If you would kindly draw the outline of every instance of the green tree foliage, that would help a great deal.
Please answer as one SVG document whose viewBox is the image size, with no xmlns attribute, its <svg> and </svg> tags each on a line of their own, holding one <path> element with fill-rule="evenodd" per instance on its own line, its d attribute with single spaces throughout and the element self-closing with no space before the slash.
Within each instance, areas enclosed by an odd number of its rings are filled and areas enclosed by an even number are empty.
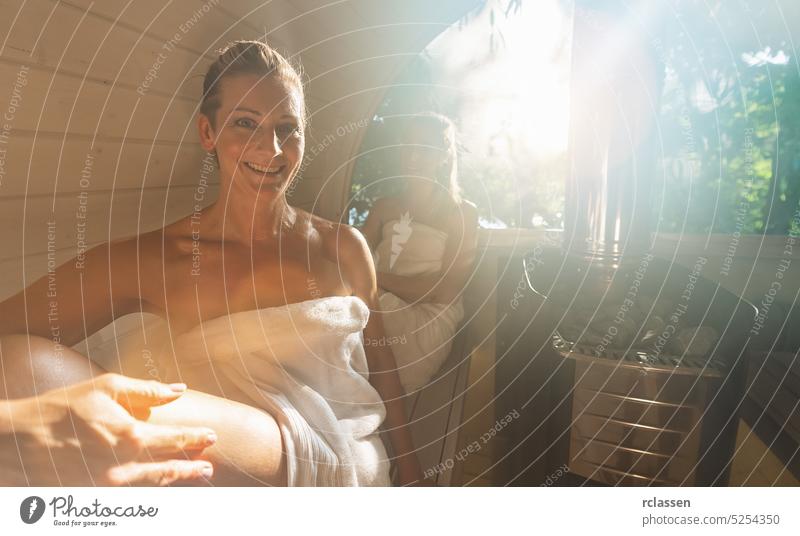
<svg viewBox="0 0 800 536">
<path fill-rule="evenodd" d="M 789 56 L 790 44 L 780 29 L 780 18 L 765 5 L 756 13 L 739 3 L 683 1 L 665 28 L 663 48 L 667 76 L 662 102 L 660 129 L 663 145 L 663 174 L 656 183 L 654 203 L 659 216 L 659 232 L 787 234 L 800 201 L 800 134 L 797 127 L 800 114 L 800 82 L 797 59 Z"/>
</svg>

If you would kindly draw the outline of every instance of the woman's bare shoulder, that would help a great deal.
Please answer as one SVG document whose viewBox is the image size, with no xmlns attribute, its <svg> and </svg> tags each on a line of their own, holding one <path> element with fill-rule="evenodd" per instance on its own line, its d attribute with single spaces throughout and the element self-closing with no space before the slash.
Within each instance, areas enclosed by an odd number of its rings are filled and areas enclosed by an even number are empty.
<svg viewBox="0 0 800 536">
<path fill-rule="evenodd" d="M 353 256 L 363 256 L 364 248 L 368 252 L 369 248 L 363 235 L 354 227 L 345 223 L 331 221 L 316 215 L 308 214 L 310 224 L 318 236 L 322 247 L 327 257 L 338 263 L 344 263 Z"/>
<path fill-rule="evenodd" d="M 334 260 L 342 260 L 338 258 L 344 253 L 352 253 L 351 249 L 360 247 L 360 242 L 364 240 L 360 232 L 355 228 L 347 224 L 340 222 L 335 222 L 301 210 L 297 209 L 298 211 L 298 224 L 304 220 L 308 222 L 307 224 L 311 231 L 319 240 L 324 252 Z"/>
<path fill-rule="evenodd" d="M 171 224 L 164 227 L 130 236 L 117 238 L 96 246 L 87 253 L 87 261 L 92 264 L 96 264 L 98 260 L 106 259 L 117 273 L 127 272 L 129 268 L 138 267 L 138 272 L 147 271 L 148 267 L 159 267 L 165 259 L 169 259 L 186 247 L 190 248 L 191 235 L 181 232 L 179 225 Z"/>
<path fill-rule="evenodd" d="M 140 254 L 144 256 L 146 260 L 155 259 L 159 261 L 191 251 L 193 231 L 191 216 L 186 216 L 160 228 L 140 234 L 137 238 L 139 245 Z"/>
<path fill-rule="evenodd" d="M 478 219 L 478 210 L 476 205 L 470 201 L 462 199 L 451 213 L 450 223 L 459 225 L 460 226 L 468 226 L 477 225 Z"/>
<path fill-rule="evenodd" d="M 325 258 L 336 265 L 338 272 L 352 292 L 359 295 L 363 293 L 362 286 L 368 288 L 374 280 L 374 270 L 370 250 L 366 240 L 362 233 L 354 227 L 344 223 L 331 221 L 321 217 L 304 212 L 298 219 L 306 217 L 308 222 Z"/>
</svg>

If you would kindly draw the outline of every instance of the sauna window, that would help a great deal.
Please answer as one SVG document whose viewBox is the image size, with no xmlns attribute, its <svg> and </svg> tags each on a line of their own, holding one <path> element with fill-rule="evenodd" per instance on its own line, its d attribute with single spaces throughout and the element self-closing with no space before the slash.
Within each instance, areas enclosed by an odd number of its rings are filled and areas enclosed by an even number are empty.
<svg viewBox="0 0 800 536">
<path fill-rule="evenodd" d="M 661 105 L 660 136 L 663 149 L 661 164 L 653 189 L 653 213 L 658 215 L 658 233 L 790 234 L 800 232 L 800 131 L 797 119 L 800 115 L 800 73 L 788 29 L 777 5 L 748 6 L 744 3 L 711 3 L 691 1 L 682 3 L 680 17 L 667 17 L 663 45 L 666 73 Z"/>
<path fill-rule="evenodd" d="M 373 200 L 395 192 L 399 153 L 397 146 L 402 115 L 430 110 L 442 113 L 454 120 L 459 132 L 459 178 L 464 197 L 477 205 L 482 228 L 563 228 L 563 218 L 569 107 L 570 50 L 574 6 L 572 1 L 548 0 L 525 2 L 518 0 L 490 0 L 479 9 L 445 30 L 417 57 L 413 59 L 387 90 L 365 137 L 354 166 L 348 210 L 349 223 L 356 225 L 363 223 Z"/>
</svg>

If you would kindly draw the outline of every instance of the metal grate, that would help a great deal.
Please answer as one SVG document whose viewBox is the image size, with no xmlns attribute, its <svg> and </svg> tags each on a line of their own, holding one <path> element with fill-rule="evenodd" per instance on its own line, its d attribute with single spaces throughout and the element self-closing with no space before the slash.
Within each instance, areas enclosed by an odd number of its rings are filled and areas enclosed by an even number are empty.
<svg viewBox="0 0 800 536">
<path fill-rule="evenodd" d="M 635 348 L 625 350 L 615 349 L 608 349 L 599 353 L 594 346 L 577 344 L 568 341 L 556 332 L 553 336 L 553 347 L 563 355 L 572 354 L 578 354 L 587 357 L 620 361 L 653 367 L 666 368 L 697 369 L 709 372 L 725 373 L 727 369 L 726 363 L 721 360 L 714 358 L 691 356 L 678 356 L 661 353 L 657 353 Z"/>
</svg>

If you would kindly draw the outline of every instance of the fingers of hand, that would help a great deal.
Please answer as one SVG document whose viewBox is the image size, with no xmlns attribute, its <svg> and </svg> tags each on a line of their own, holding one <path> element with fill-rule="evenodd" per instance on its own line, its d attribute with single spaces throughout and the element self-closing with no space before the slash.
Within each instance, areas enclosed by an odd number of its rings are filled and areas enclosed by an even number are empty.
<svg viewBox="0 0 800 536">
<path fill-rule="evenodd" d="M 145 463 L 133 462 L 114 467 L 107 474 L 108 483 L 113 486 L 128 485 L 153 485 L 164 486 L 180 482 L 199 482 L 209 479 L 213 474 L 213 468 L 209 462 L 205 461 L 175 460 Z"/>
<path fill-rule="evenodd" d="M 151 457 L 161 458 L 182 453 L 197 453 L 217 442 L 217 436 L 211 429 L 200 427 L 172 426 L 137 422 L 133 429 L 132 437 L 140 448 L 148 453 Z"/>
<path fill-rule="evenodd" d="M 152 380 L 142 380 L 115 374 L 105 374 L 96 383 L 119 403 L 129 409 L 139 408 L 160 405 L 174 400 L 183 394 L 186 390 L 186 384 L 166 384 Z"/>
</svg>

